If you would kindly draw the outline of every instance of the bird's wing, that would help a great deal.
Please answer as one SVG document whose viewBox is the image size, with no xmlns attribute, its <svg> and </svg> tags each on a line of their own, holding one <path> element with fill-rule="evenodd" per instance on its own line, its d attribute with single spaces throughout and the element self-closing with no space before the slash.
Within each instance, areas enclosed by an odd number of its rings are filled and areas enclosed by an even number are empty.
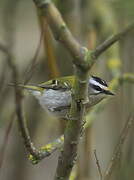
<svg viewBox="0 0 134 180">
<path fill-rule="evenodd" d="M 68 109 L 70 109 L 70 105 L 66 106 L 61 106 L 54 108 L 53 107 L 53 111 L 56 111 L 54 112 L 59 111 L 60 111 Z"/>
<path fill-rule="evenodd" d="M 17 86 L 18 86 L 25 89 L 37 91 L 41 91 L 45 89 L 61 90 L 69 90 L 73 87 L 74 81 L 74 76 L 66 76 L 64 77 L 56 78 L 48 81 L 44 83 L 42 83 L 38 85 L 29 85 L 17 84 Z M 11 86 L 15 86 L 15 84 L 13 83 L 8 84 Z"/>
<path fill-rule="evenodd" d="M 38 85 L 38 87 L 40 87 L 46 89 L 61 90 L 67 90 L 72 88 L 74 83 L 74 76 L 66 76 L 64 77 L 56 78 L 48 81 L 44 83 Z"/>
</svg>

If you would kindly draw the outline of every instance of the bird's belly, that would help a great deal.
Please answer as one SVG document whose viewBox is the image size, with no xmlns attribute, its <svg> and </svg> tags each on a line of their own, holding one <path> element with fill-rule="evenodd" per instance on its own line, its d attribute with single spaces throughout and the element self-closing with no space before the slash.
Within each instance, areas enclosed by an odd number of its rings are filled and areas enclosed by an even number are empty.
<svg viewBox="0 0 134 180">
<path fill-rule="evenodd" d="M 71 92 L 69 91 L 60 91 L 49 89 L 50 90 L 45 90 L 41 96 L 40 95 L 39 102 L 40 104 L 43 108 L 48 110 L 49 111 L 54 113 L 55 114 L 59 115 L 61 114 L 65 115 L 67 111 L 67 107 L 69 107 L 71 103 Z"/>
<path fill-rule="evenodd" d="M 53 113 L 53 115 L 55 115 L 59 117 L 64 118 L 68 112 L 71 105 L 71 91 L 63 91 L 48 89 L 50 90 L 44 90 L 43 94 L 37 91 L 33 91 L 32 93 L 39 101 L 39 102 L 43 109 L 48 110 L 48 112 Z M 90 108 L 91 107 L 98 103 L 103 99 L 104 99 L 103 95 L 101 96 L 96 96 L 94 99 L 94 96 L 90 95 L 89 96 L 89 102 L 86 107 L 86 110 L 89 110 Z"/>
</svg>

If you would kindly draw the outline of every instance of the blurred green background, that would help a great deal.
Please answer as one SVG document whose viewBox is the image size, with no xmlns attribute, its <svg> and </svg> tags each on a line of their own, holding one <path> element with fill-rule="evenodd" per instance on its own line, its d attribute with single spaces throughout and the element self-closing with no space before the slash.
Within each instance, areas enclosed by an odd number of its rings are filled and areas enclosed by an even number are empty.
<svg viewBox="0 0 134 180">
<path fill-rule="evenodd" d="M 22 83 L 27 79 L 29 69 L 35 56 L 38 47 L 39 47 L 38 56 L 34 65 L 32 75 L 28 83 L 35 84 L 43 82 L 53 77 L 73 74 L 73 68 L 71 62 L 72 58 L 62 46 L 62 45 L 55 41 L 47 26 L 46 22 L 40 18 L 33 2 L 29 0 L 0 0 L 0 44 L 4 44 L 10 51 L 12 58 L 16 65 L 19 73 L 19 82 Z M 27 156 L 17 125 L 16 119 L 14 115 L 15 108 L 14 99 L 14 89 L 6 85 L 12 81 L 11 71 L 8 65 L 6 54 L 0 51 L 0 140 L 0 174 L 0 180 L 49 180 L 53 179 L 55 172 L 59 153 L 58 151 L 34 166 L 28 161 Z M 95 115 L 92 124 L 86 130 L 85 135 L 80 144 L 78 159 L 78 170 L 75 171 L 78 180 L 95 180 L 99 179 L 93 152 L 96 148 L 98 157 L 102 170 L 106 168 L 119 137 L 122 128 L 130 113 L 134 111 L 134 86 L 131 84 L 124 84 L 117 91 L 115 97 L 109 100 L 106 106 Z M 114 33 L 118 32 L 131 23 L 134 18 L 134 0 L 80 0 L 55 0 L 54 2 L 60 11 L 65 21 L 73 34 L 80 43 L 90 49 L 94 49 L 99 44 Z M 99 76 L 109 82 L 114 78 L 125 72 L 134 73 L 134 32 L 130 32 L 127 36 L 104 53 L 92 69 L 91 74 Z M 26 93 L 24 100 L 24 108 L 27 121 L 31 136 L 36 146 L 39 147 L 57 138 L 64 130 L 64 123 L 54 118 L 47 115 L 38 104 L 38 103 L 33 97 Z M 134 142 L 133 144 L 134 133 L 131 133 L 124 147 L 122 156 L 117 169 L 113 174 L 111 179 L 124 180 L 134 180 Z M 8 129 L 12 121 L 13 123 L 8 134 Z M 2 154 L 3 147 L 6 143 L 6 148 Z M 9 138 L 4 140 L 7 133 Z M 40 35 L 43 30 L 44 37 Z M 39 45 L 41 37 L 41 48 Z"/>
</svg>

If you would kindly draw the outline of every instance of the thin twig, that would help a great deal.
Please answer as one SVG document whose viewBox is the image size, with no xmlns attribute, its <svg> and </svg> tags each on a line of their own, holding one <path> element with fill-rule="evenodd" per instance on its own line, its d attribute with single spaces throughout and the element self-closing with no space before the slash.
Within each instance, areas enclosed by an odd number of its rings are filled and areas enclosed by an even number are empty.
<svg viewBox="0 0 134 180">
<path fill-rule="evenodd" d="M 5 134 L 3 141 L 2 147 L 0 153 L 0 170 L 1 170 L 4 160 L 6 150 L 8 143 L 9 137 L 13 124 L 14 119 L 15 117 L 15 113 L 13 113 L 13 116 L 12 114 L 11 119 L 9 123 L 6 131 Z"/>
<path fill-rule="evenodd" d="M 0 101 L 4 102 L 3 101 L 4 96 L 3 95 L 5 91 L 5 83 L 6 85 L 5 81 L 7 76 L 8 71 L 7 64 L 5 61 L 3 64 L 2 71 L 0 79 L 0 86 L 1 84 L 0 89 Z"/>
<path fill-rule="evenodd" d="M 13 58 L 11 54 L 9 49 L 5 48 L 7 49 L 3 49 L 8 53 L 6 53 L 8 57 L 7 60 L 7 62 L 12 72 L 12 76 L 15 86 L 14 85 L 15 89 L 15 98 L 16 108 L 16 112 L 18 120 L 19 127 L 24 141 L 24 143 L 26 147 L 26 148 L 32 155 L 36 156 L 40 153 L 38 153 L 33 145 L 33 144 L 29 135 L 29 134 L 26 124 L 23 114 L 22 105 L 22 98 L 23 100 L 22 92 L 16 85 L 18 81 L 19 75 L 16 64 L 14 63 Z"/>
<path fill-rule="evenodd" d="M 134 121 L 134 116 L 130 116 L 132 117 L 129 117 L 122 131 L 120 136 L 119 141 L 115 149 L 111 159 L 108 165 L 108 166 L 105 171 L 104 176 L 103 175 L 104 180 L 109 180 L 113 171 L 115 169 L 116 163 L 117 165 L 119 158 L 120 160 L 120 155 L 122 150 L 122 146 L 123 146 L 126 139 L 127 139 L 128 133 L 129 133 L 131 128 L 133 127 Z"/>
<path fill-rule="evenodd" d="M 79 44 L 73 36 L 65 23 L 61 15 L 57 9 L 51 1 L 52 0 L 42 0 L 44 1 L 38 0 L 33 0 L 36 5 L 40 10 L 41 11 L 41 15 L 44 16 L 47 21 L 56 40 L 57 40 L 62 43 L 65 48 L 68 49 L 68 50 L 74 58 L 74 63 L 84 69 L 87 69 L 87 65 L 84 60 L 85 54 L 87 51 L 87 49 Z"/>
<path fill-rule="evenodd" d="M 11 56 L 9 54 L 8 47 L 1 43 L 0 44 L 0 52 L 1 50 L 4 54 L 5 52 L 5 55 Z"/>
<path fill-rule="evenodd" d="M 94 59 L 95 59 L 108 49 L 108 48 L 121 39 L 124 38 L 125 35 L 129 32 L 133 30 L 134 30 L 134 22 L 132 23 L 120 32 L 116 34 L 111 36 L 111 37 L 107 39 L 95 49 L 92 53 L 93 60 Z"/>
<path fill-rule="evenodd" d="M 46 52 L 47 62 L 49 70 L 49 75 L 50 79 L 52 79 L 58 77 L 59 77 L 60 74 L 58 68 L 56 60 L 54 48 L 54 44 L 52 42 L 52 34 L 51 34 L 49 26 L 45 18 L 39 15 L 38 14 L 39 18 L 41 29 L 44 33 L 44 41 L 43 39 L 44 45 L 44 52 Z"/>
<path fill-rule="evenodd" d="M 32 155 L 36 157 L 37 155 L 38 157 L 39 152 L 34 148 L 36 147 L 34 147 L 29 134 L 25 120 L 23 113 L 22 106 L 22 101 L 23 97 L 22 92 L 16 85 L 18 82 L 19 75 L 17 67 L 13 60 L 13 58 L 10 48 L 4 47 L 6 46 L 1 45 L 0 48 L 1 49 L 4 51 L 7 56 L 7 63 L 9 67 L 11 70 L 12 74 L 12 78 L 15 85 L 14 88 L 15 86 L 15 96 L 16 112 L 18 120 L 19 127 L 21 132 L 21 134 L 23 138 L 25 146 L 28 152 L 32 154 Z"/>
<path fill-rule="evenodd" d="M 29 160 L 33 163 L 31 164 L 36 164 L 38 163 L 43 159 L 49 156 L 58 149 L 61 149 L 63 146 L 64 141 L 64 137 L 63 135 L 61 136 L 52 142 L 49 143 L 44 146 L 43 145 L 40 149 L 40 156 L 36 157 L 35 157 L 30 154 L 29 156 Z"/>
<path fill-rule="evenodd" d="M 24 84 L 27 84 L 30 80 L 31 79 L 35 69 L 37 65 L 37 60 L 41 46 L 44 34 L 42 30 L 41 33 L 39 43 L 37 47 L 36 51 L 29 65 L 28 64 L 28 69 L 27 67 L 25 74 L 24 72 L 25 79 L 24 80 Z"/>
<path fill-rule="evenodd" d="M 39 162 L 41 160 L 51 155 L 54 151 L 63 146 L 64 139 L 63 136 L 62 136 L 58 138 L 54 141 L 53 142 L 48 144 L 43 147 L 40 148 L 40 150 L 37 150 L 34 146 L 29 134 L 29 132 L 26 124 L 24 114 L 23 116 L 22 99 L 23 97 L 21 91 L 17 88 L 19 87 L 15 86 L 15 91 L 16 105 L 16 109 L 18 120 L 19 127 L 22 137 L 24 141 L 24 144 L 27 150 L 30 154 L 29 158 L 33 164 L 35 164 Z M 12 59 L 12 56 L 9 51 L 7 47 L 1 43 L 0 44 L 0 50 L 5 53 L 5 54 L 7 57 L 7 62 L 12 71 L 12 73 L 14 84 L 17 84 L 18 74 L 17 68 Z M 1 153 L 0 168 L 2 165 L 4 156 L 6 145 L 5 141 L 4 139 L 4 144 L 2 147 Z M 37 50 L 32 62 L 33 62 L 31 67 L 35 65 L 34 64 L 36 61 L 37 55 L 39 50 L 38 50 Z M 11 128 L 11 124 L 10 122 L 8 130 L 5 137 L 7 143 L 8 136 Z M 30 74 L 33 74 L 31 73 L 33 72 L 29 71 Z M 41 40 L 43 38 L 40 38 L 40 42 Z M 27 77 L 27 81 L 29 80 Z M 39 45 L 38 48 L 39 49 Z M 32 71 L 32 68 L 31 69 Z"/>
<path fill-rule="evenodd" d="M 100 180 L 102 180 L 102 176 L 103 178 L 102 174 L 101 167 L 97 156 L 96 149 L 94 151 L 94 155 L 96 162 L 96 164 L 100 178 Z"/>
</svg>

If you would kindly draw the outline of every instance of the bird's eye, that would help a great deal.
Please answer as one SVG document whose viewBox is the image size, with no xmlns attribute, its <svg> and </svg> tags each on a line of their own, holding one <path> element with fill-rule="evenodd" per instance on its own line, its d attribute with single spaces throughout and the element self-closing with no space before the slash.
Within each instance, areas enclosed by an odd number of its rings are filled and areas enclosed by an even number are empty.
<svg viewBox="0 0 134 180">
<path fill-rule="evenodd" d="M 101 92 L 102 90 L 103 89 L 96 85 L 91 84 L 93 85 L 91 85 L 94 90 L 99 91 Z"/>
<path fill-rule="evenodd" d="M 53 79 L 52 82 L 53 83 L 51 84 L 58 85 L 59 81 L 57 79 Z"/>
</svg>

